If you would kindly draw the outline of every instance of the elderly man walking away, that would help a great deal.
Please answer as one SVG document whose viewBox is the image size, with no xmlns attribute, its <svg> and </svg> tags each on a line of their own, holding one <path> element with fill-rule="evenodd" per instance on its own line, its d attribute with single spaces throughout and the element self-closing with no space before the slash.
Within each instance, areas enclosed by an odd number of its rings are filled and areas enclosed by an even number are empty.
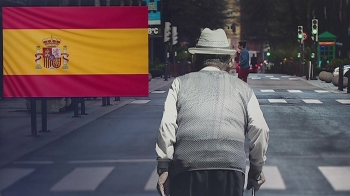
<svg viewBox="0 0 350 196">
<path fill-rule="evenodd" d="M 239 70 L 240 70 L 238 74 L 238 78 L 242 79 L 243 81 L 247 82 L 247 80 L 249 73 L 250 66 L 249 63 L 249 53 L 247 49 L 246 48 L 246 41 L 240 41 L 238 47 L 241 51 L 240 50 L 239 65 Z"/>
<path fill-rule="evenodd" d="M 248 84 L 227 72 L 231 59 L 237 51 L 230 49 L 226 35 L 223 29 L 212 30 L 205 28 L 202 32 L 196 47 L 189 48 L 189 52 L 193 55 L 193 59 L 196 67 L 205 67 L 199 71 L 187 74 L 176 78 L 173 82 L 165 102 L 164 111 L 159 130 L 158 140 L 156 144 L 156 149 L 158 165 L 157 169 L 159 176 L 157 189 L 160 195 L 183 196 L 242 196 L 244 191 L 246 160 L 244 145 L 245 137 L 250 139 L 249 150 L 250 168 L 248 174 L 248 189 L 254 187 L 255 191 L 259 190 L 260 186 L 266 181 L 262 170 L 266 159 L 265 155 L 268 147 L 269 129 L 259 105 L 258 101 L 253 91 Z"/>
</svg>

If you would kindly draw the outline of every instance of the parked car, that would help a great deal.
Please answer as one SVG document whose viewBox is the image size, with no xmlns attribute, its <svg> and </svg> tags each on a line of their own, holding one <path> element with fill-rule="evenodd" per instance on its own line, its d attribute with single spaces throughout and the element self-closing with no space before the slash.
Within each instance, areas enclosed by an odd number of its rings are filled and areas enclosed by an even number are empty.
<svg viewBox="0 0 350 196">
<path fill-rule="evenodd" d="M 345 76 L 349 76 L 350 71 L 349 73 L 348 71 L 350 70 L 350 65 L 344 65 L 343 71 L 343 75 Z M 338 67 L 336 68 L 335 68 L 333 72 L 333 76 L 338 76 L 339 74 L 339 67 Z"/>
</svg>

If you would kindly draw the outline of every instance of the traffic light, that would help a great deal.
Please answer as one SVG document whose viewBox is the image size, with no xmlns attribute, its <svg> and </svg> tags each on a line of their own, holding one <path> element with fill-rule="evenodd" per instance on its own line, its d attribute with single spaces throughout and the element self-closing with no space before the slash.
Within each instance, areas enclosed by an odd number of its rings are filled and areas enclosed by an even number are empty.
<svg viewBox="0 0 350 196">
<path fill-rule="evenodd" d="M 303 26 L 298 26 L 298 39 L 301 39 L 299 40 L 303 39 Z"/>
<path fill-rule="evenodd" d="M 312 19 L 312 34 L 315 35 L 318 33 L 318 20 L 316 19 Z"/>
<path fill-rule="evenodd" d="M 266 54 L 269 58 L 270 55 L 270 50 L 268 50 Z"/>
<path fill-rule="evenodd" d="M 173 26 L 172 29 L 172 34 L 171 32 L 172 36 L 172 45 L 176 45 L 178 41 L 177 39 L 178 39 L 177 27 L 175 26 Z"/>
<path fill-rule="evenodd" d="M 300 58 L 301 56 L 301 54 L 299 53 L 297 53 L 297 58 Z"/>
<path fill-rule="evenodd" d="M 165 22 L 164 27 L 164 42 L 168 42 L 170 40 L 171 30 L 171 23 L 169 22 Z"/>
<path fill-rule="evenodd" d="M 315 57 L 315 53 L 311 53 L 311 58 L 314 59 Z"/>
</svg>

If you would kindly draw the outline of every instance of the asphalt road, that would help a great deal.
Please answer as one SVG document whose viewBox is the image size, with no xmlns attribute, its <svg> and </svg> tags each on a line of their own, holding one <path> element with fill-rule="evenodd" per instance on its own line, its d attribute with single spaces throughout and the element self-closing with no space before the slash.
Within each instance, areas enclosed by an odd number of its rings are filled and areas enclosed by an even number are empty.
<svg viewBox="0 0 350 196">
<path fill-rule="evenodd" d="M 45 146 L 22 157 L 12 163 L 1 168 L 2 175 L 7 177 L 0 180 L 0 189 L 2 196 L 16 196 L 20 195 L 33 196 L 41 195 L 46 196 L 138 196 L 157 195 L 155 188 L 157 177 L 155 173 L 156 163 L 155 145 L 159 124 L 162 116 L 163 106 L 168 86 L 151 93 L 149 97 L 140 97 L 135 101 L 99 118 L 92 122 Z M 267 161 L 264 170 L 267 181 L 256 194 L 260 196 L 300 196 L 309 195 L 346 196 L 350 195 L 350 184 L 348 178 L 350 174 L 350 137 L 349 104 L 343 104 L 350 99 L 349 94 L 338 94 L 324 91 L 301 80 L 293 80 L 279 76 L 279 80 L 268 78 L 251 78 L 248 82 L 254 90 L 270 128 L 270 144 L 267 155 Z M 246 191 L 244 195 L 250 195 L 250 191 Z"/>
</svg>

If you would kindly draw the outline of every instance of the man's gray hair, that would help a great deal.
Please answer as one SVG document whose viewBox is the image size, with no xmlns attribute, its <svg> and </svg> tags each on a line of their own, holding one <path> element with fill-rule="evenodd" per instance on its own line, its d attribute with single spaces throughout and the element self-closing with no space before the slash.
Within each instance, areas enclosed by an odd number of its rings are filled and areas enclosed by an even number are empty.
<svg viewBox="0 0 350 196">
<path fill-rule="evenodd" d="M 226 67 L 229 65 L 223 62 L 219 59 L 208 59 L 206 60 L 205 60 L 203 64 L 205 66 L 203 67 L 212 66 L 217 67 L 221 69 L 221 70 L 226 69 Z"/>
<path fill-rule="evenodd" d="M 208 66 L 212 66 L 220 68 L 221 70 L 225 70 L 229 65 L 232 56 L 230 55 L 225 55 L 207 54 L 196 54 L 195 57 L 194 66 L 196 70 L 197 71 L 198 71 L 203 68 Z"/>
</svg>

